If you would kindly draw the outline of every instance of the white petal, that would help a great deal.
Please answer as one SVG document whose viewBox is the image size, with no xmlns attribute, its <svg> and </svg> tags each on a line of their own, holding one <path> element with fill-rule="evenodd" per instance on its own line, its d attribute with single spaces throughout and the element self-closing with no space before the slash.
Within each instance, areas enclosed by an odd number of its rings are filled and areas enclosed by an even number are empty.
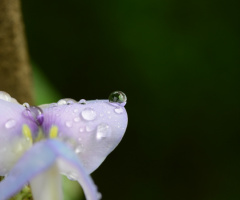
<svg viewBox="0 0 240 200">
<path fill-rule="evenodd" d="M 61 185 L 61 175 L 60 177 L 58 166 L 55 164 L 52 165 L 52 166 L 45 171 L 39 174 L 30 181 L 30 185 L 31 187 L 34 200 L 62 200 L 63 198 L 62 190 Z"/>
</svg>

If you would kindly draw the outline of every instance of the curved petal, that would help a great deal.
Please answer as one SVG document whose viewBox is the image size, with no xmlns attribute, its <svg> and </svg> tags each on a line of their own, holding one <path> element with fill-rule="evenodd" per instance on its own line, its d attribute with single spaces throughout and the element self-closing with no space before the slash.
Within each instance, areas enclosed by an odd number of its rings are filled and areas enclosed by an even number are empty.
<svg viewBox="0 0 240 200">
<path fill-rule="evenodd" d="M 127 117 L 127 113 L 124 107 L 113 104 L 106 100 L 97 100 L 93 101 L 87 101 L 83 104 L 79 103 L 72 103 L 69 105 L 63 104 L 65 105 L 52 104 L 42 107 L 44 114 L 43 131 L 46 135 L 48 137 L 56 136 L 61 139 L 72 147 L 78 155 L 85 169 L 90 173 L 96 169 L 104 160 L 107 156 L 118 144 L 121 140 L 126 130 L 128 118 Z"/>
<path fill-rule="evenodd" d="M 99 198 L 99 193 L 97 192 L 97 188 L 94 183 L 90 176 L 88 175 L 86 171 L 83 167 L 77 155 L 68 147 L 63 143 L 57 140 L 48 140 L 49 143 L 57 154 L 58 155 L 58 159 L 57 161 L 60 172 L 65 175 L 72 178 L 73 179 L 77 180 L 82 187 L 87 200 L 98 200 Z"/>
<path fill-rule="evenodd" d="M 23 156 L 17 163 L 3 181 L 0 182 L 0 200 L 4 200 L 8 199 L 19 191 L 20 191 L 23 186 L 27 184 L 29 180 L 38 174 L 47 169 L 55 162 L 56 156 L 56 155 L 47 144 L 46 142 L 39 142 L 23 155 Z"/>
<path fill-rule="evenodd" d="M 37 125 L 29 119 L 24 116 L 25 107 L 19 104 L 0 99 L 0 176 L 3 176 L 8 173 L 8 172 L 21 156 L 32 144 L 31 141 L 37 136 L 39 129 Z M 29 137 L 26 138 L 25 131 Z"/>
<path fill-rule="evenodd" d="M 85 194 L 88 200 L 98 200 L 98 195 L 96 187 L 93 182 L 91 178 L 82 166 L 81 163 L 75 153 L 68 147 L 63 143 L 57 140 L 53 140 L 45 140 L 35 144 L 29 151 L 27 151 L 10 172 L 8 176 L 0 183 L 0 200 L 5 200 L 9 198 L 19 191 L 20 191 L 22 187 L 38 175 L 44 172 L 50 168 L 57 162 L 61 171 L 64 172 L 76 173 L 78 182 L 82 185 Z M 47 182 L 49 180 L 44 180 Z"/>
</svg>

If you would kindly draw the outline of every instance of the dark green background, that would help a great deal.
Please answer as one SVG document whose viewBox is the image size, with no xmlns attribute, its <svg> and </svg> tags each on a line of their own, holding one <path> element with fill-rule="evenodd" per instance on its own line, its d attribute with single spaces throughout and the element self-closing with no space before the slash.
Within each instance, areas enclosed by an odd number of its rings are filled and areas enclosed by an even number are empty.
<svg viewBox="0 0 240 200">
<path fill-rule="evenodd" d="M 144 200 L 148 199 L 177 200 L 240 200 L 240 130 L 239 126 L 240 112 L 239 78 L 240 72 L 240 33 L 239 25 L 240 16 L 238 0 L 181 0 L 114 0 L 110 1 L 88 0 L 35 0 L 31 1 L 22 0 L 23 12 L 29 49 L 31 58 L 42 71 L 48 79 L 63 96 L 78 99 L 106 99 L 112 91 L 121 90 L 127 94 L 128 102 L 126 106 L 129 116 L 129 126 L 123 140 L 117 148 L 107 159 L 97 171 L 92 174 L 105 200 Z"/>
</svg>

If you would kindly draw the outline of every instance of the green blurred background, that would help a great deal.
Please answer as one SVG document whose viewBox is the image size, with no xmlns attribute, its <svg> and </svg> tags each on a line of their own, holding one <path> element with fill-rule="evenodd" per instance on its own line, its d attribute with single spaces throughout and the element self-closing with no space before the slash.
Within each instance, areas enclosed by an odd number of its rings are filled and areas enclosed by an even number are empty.
<svg viewBox="0 0 240 200">
<path fill-rule="evenodd" d="M 129 124 L 126 134 L 118 147 L 92 175 L 102 194 L 104 200 L 147 200 L 151 199 L 174 200 L 240 200 L 240 148 L 239 144 L 240 140 L 239 124 L 240 114 L 240 97 L 239 93 L 240 57 L 239 1 L 235 0 L 200 0 L 116 0 L 110 1 L 88 0 L 36 0 L 32 1 L 22 0 L 22 6 L 30 55 L 33 63 L 38 67 L 34 68 L 35 76 L 43 73 L 44 81 L 37 88 L 38 102 L 45 103 L 50 99 L 55 101 L 62 97 L 70 97 L 78 100 L 82 98 L 89 99 L 106 99 L 111 92 L 117 90 L 124 91 L 129 99 L 126 107 L 129 117 Z M 50 89 L 52 96 L 46 96 L 45 90 Z"/>
</svg>

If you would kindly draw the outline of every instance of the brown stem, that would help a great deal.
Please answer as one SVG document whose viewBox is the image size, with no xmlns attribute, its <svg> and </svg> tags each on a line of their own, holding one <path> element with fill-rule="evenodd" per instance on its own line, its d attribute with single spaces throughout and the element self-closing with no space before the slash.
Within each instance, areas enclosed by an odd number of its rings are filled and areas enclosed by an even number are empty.
<svg viewBox="0 0 240 200">
<path fill-rule="evenodd" d="M 33 103 L 32 84 L 31 70 L 27 51 L 26 42 L 25 38 L 21 12 L 20 0 L 0 0 L 0 90 L 6 91 L 13 97 L 17 99 L 20 103 L 27 102 L 31 104 Z"/>
</svg>

